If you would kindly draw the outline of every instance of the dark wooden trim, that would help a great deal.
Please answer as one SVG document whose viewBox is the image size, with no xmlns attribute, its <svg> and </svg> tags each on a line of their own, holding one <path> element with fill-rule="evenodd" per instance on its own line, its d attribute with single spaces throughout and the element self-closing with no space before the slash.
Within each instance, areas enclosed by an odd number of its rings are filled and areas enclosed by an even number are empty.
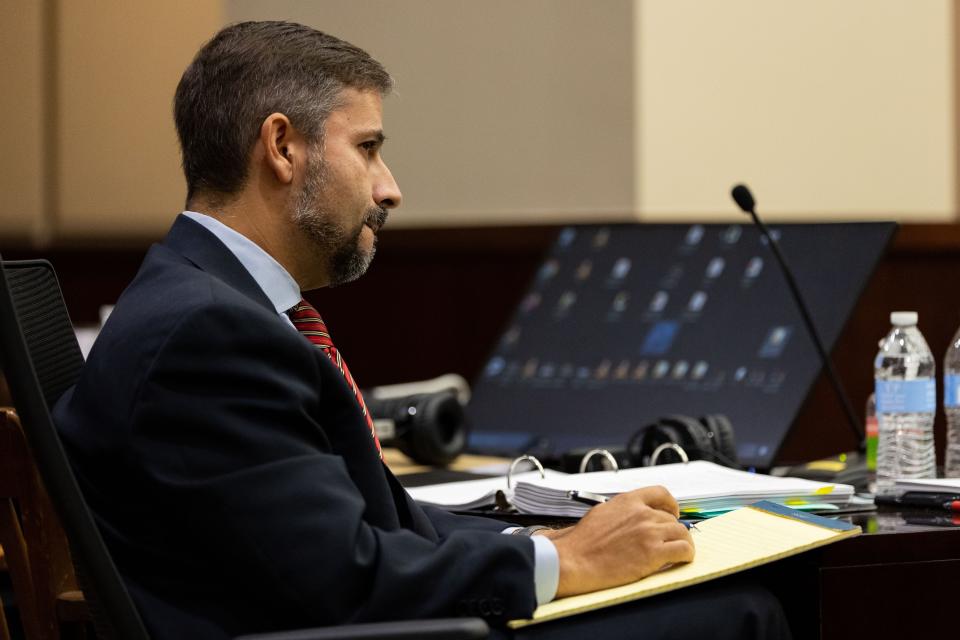
<svg viewBox="0 0 960 640">
<path fill-rule="evenodd" d="M 932 254 L 946 253 L 951 254 L 960 253 L 960 224 L 905 224 L 899 228 L 890 248 L 890 253 L 896 255 L 908 255 L 913 253 Z"/>
</svg>

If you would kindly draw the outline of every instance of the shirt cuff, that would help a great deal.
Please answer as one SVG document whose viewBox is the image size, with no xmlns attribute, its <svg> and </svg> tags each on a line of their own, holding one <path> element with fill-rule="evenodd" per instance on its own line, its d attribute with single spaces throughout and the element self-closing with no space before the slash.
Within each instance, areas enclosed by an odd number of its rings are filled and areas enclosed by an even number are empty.
<svg viewBox="0 0 960 640">
<path fill-rule="evenodd" d="M 559 580 L 559 555 L 553 542 L 547 537 L 540 535 L 535 535 L 530 537 L 534 544 L 535 558 L 534 576 L 537 604 L 542 605 L 552 601 L 556 596 Z"/>
<path fill-rule="evenodd" d="M 555 598 L 559 582 L 559 555 L 553 542 L 547 537 L 540 535 L 534 535 L 529 537 L 534 544 L 535 559 L 534 576 L 536 598 L 538 606 L 550 602 Z M 501 533 L 506 534 L 512 534 L 522 528 L 514 526 L 505 528 Z"/>
</svg>

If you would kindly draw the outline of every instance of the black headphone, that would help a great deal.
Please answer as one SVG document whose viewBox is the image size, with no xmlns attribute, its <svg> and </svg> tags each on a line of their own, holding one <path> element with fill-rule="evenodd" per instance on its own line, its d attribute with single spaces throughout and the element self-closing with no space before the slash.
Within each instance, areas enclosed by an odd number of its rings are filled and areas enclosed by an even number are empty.
<svg viewBox="0 0 960 640">
<path fill-rule="evenodd" d="M 385 399 L 368 398 L 366 404 L 371 416 L 376 420 L 392 420 L 395 426 L 395 434 L 389 438 L 380 437 L 381 445 L 394 446 L 418 463 L 434 466 L 444 466 L 458 456 L 466 448 L 467 432 L 464 410 L 454 390 L 445 390 L 439 392 L 417 394 Z"/>
<path fill-rule="evenodd" d="M 735 468 L 740 468 L 737 457 L 733 426 L 728 418 L 721 414 L 710 414 L 698 419 L 681 415 L 672 415 L 659 418 L 656 422 L 641 429 L 632 436 L 627 445 L 627 453 L 632 466 L 646 466 L 650 464 L 654 451 L 663 444 L 675 444 L 682 448 L 690 460 L 700 459 Z M 664 448 L 655 462 L 659 464 L 678 462 L 682 460 L 679 454 L 671 448 Z"/>
</svg>

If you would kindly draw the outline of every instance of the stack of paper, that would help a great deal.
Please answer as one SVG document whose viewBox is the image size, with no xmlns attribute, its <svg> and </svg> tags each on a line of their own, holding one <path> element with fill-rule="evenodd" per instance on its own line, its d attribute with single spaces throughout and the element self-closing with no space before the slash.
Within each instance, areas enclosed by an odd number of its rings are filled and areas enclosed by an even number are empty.
<svg viewBox="0 0 960 640">
<path fill-rule="evenodd" d="M 585 491 L 611 497 L 643 486 L 660 485 L 666 487 L 679 503 L 681 511 L 690 514 L 711 514 L 726 511 L 761 500 L 767 500 L 796 508 L 815 506 L 819 508 L 839 507 L 847 504 L 854 492 L 852 485 L 829 484 L 798 478 L 776 477 L 736 470 L 705 461 L 693 462 L 553 477 L 541 480 L 535 479 L 518 482 L 511 500 L 520 512 L 549 515 L 582 516 L 591 506 L 569 500 L 568 492 L 572 490 Z"/>
<path fill-rule="evenodd" d="M 894 494 L 901 494 L 907 492 L 922 492 L 942 494 L 953 494 L 960 495 L 960 478 L 906 479 L 895 479 Z"/>
<path fill-rule="evenodd" d="M 568 492 L 574 490 L 600 494 L 609 497 L 646 486 L 663 485 L 678 500 L 681 510 L 688 514 L 713 515 L 761 500 L 766 500 L 800 509 L 835 509 L 848 504 L 854 492 L 852 485 L 829 484 L 796 478 L 776 477 L 735 470 L 704 461 L 581 474 L 566 474 L 549 471 L 544 479 L 538 472 L 514 474 L 513 490 L 507 489 L 505 477 L 420 487 L 409 491 L 418 502 L 456 510 L 492 508 L 497 491 L 521 513 L 541 515 L 581 517 L 592 506 L 569 499 Z"/>
<path fill-rule="evenodd" d="M 492 508 L 496 503 L 496 492 L 503 492 L 505 497 L 513 493 L 507 486 L 506 476 L 494 477 L 422 486 L 408 489 L 408 493 L 420 504 L 436 506 L 453 511 L 462 511 Z M 513 486 L 522 481 L 532 482 L 540 478 L 539 470 L 512 474 Z M 547 469 L 543 472 L 546 478 L 550 478 L 569 475 L 562 472 Z"/>
</svg>

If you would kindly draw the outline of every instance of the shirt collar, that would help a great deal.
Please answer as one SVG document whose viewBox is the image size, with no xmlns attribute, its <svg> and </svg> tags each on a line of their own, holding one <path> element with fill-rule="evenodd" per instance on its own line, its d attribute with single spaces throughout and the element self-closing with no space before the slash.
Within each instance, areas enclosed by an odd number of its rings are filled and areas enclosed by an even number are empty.
<svg viewBox="0 0 960 640">
<path fill-rule="evenodd" d="M 217 237 L 238 260 L 254 279 L 271 302 L 279 314 L 283 314 L 299 302 L 302 297 L 299 287 L 291 275 L 271 256 L 251 240 L 223 223 L 208 215 L 192 211 L 183 211 L 183 215 L 200 224 Z"/>
</svg>

